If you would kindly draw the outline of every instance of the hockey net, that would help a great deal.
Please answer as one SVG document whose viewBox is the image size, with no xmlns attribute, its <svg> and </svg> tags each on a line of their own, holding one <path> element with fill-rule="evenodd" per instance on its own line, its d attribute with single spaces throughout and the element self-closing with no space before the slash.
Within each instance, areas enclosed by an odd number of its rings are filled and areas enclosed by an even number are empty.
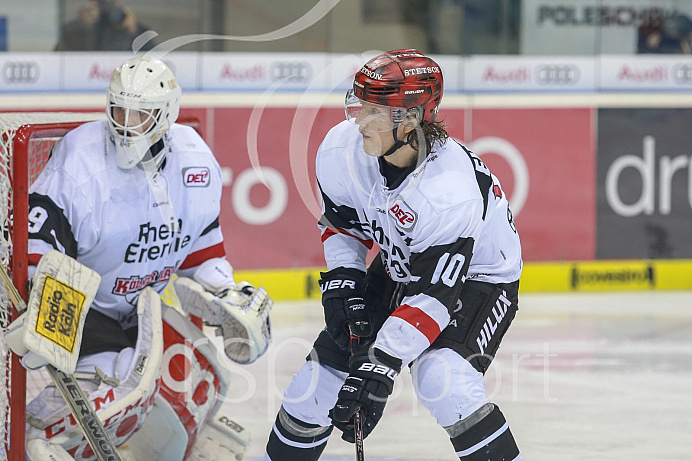
<svg viewBox="0 0 692 461">
<path fill-rule="evenodd" d="M 71 130 L 85 122 L 105 118 L 105 113 L 86 113 L 50 112 L 27 113 L 0 113 L 0 262 L 10 275 L 21 294 L 26 298 L 28 239 L 28 189 L 45 165 L 55 143 Z M 27 379 L 25 371 L 15 356 L 9 351 L 2 335 L 0 335 L 0 432 L 2 443 L 0 447 L 0 461 L 23 461 L 25 457 L 24 447 L 25 423 L 25 404 L 28 398 L 32 398 L 47 382 L 47 377 L 33 374 Z M 0 327 L 4 330 L 16 315 L 6 292 L 0 286 Z"/>
</svg>

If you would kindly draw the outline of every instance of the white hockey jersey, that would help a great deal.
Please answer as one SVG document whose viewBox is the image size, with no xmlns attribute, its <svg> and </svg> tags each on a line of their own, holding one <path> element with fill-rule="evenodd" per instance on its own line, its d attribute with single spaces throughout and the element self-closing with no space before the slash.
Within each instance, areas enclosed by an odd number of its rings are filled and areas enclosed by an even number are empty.
<svg viewBox="0 0 692 461">
<path fill-rule="evenodd" d="M 318 150 L 316 171 L 323 198 L 323 215 L 320 222 L 326 262 L 329 270 L 339 267 L 353 267 L 365 271 L 367 250 L 375 242 L 392 280 L 407 283 L 402 304 L 388 319 L 377 335 L 376 346 L 408 363 L 425 350 L 450 321 L 450 312 L 458 308 L 457 302 L 464 281 L 470 279 L 492 283 L 514 282 L 520 278 L 522 265 L 520 241 L 506 197 L 498 181 L 480 159 L 462 145 L 451 139 L 441 146 L 436 145 L 426 159 L 390 188 L 380 170 L 380 160 L 364 153 L 361 134 L 353 123 L 345 121 L 331 129 Z"/>
<path fill-rule="evenodd" d="M 60 250 L 101 274 L 102 280 L 92 308 L 121 322 L 126 327 L 136 319 L 136 303 L 140 292 L 148 285 L 161 292 L 176 270 L 195 267 L 209 258 L 224 256 L 223 239 L 218 220 L 222 186 L 220 168 L 208 146 L 191 127 L 174 124 L 164 138 L 165 162 L 156 174 L 151 175 L 136 167 L 129 170 L 120 169 L 115 163 L 114 147 L 106 121 L 98 121 L 85 124 L 70 132 L 56 145 L 44 170 L 30 188 L 29 241 L 29 263 L 35 266 L 43 254 L 52 249 Z"/>
</svg>

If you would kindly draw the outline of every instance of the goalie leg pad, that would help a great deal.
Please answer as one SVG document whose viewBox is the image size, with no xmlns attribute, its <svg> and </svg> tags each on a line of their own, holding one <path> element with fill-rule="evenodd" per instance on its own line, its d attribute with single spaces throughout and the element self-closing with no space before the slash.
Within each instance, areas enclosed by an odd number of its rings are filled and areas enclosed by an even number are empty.
<svg viewBox="0 0 692 461">
<path fill-rule="evenodd" d="M 173 408 L 162 396 L 158 395 L 151 411 L 141 429 L 130 438 L 127 444 L 135 460 L 153 460 L 182 461 L 188 445 L 188 432 Z"/>
<path fill-rule="evenodd" d="M 135 349 L 127 348 L 120 352 L 105 352 L 81 358 L 77 366 L 80 376 L 89 373 L 90 379 L 79 379 L 79 384 L 88 396 L 107 432 L 116 446 L 122 446 L 143 423 L 151 409 L 160 384 L 159 374 L 162 351 L 161 318 L 159 296 L 150 288 L 146 288 L 142 294 L 138 305 L 139 325 L 138 343 Z M 26 440 L 39 439 L 59 443 L 76 460 L 95 460 L 95 455 L 55 386 L 47 386 L 27 407 L 28 432 Z M 108 384 L 99 378 L 99 370 L 110 375 L 115 380 Z"/>
<path fill-rule="evenodd" d="M 26 449 L 26 461 L 74 461 L 73 457 L 69 455 L 61 445 L 56 445 L 40 439 L 35 439 L 28 442 Z"/>
<path fill-rule="evenodd" d="M 186 442 L 184 447 L 178 451 L 179 455 L 189 457 L 203 427 L 222 402 L 220 397 L 224 396 L 228 388 L 229 378 L 226 371 L 217 360 L 218 353 L 212 342 L 193 324 L 175 309 L 164 306 L 163 311 L 164 323 L 163 327 L 164 347 L 163 359 L 161 369 L 161 396 L 165 403 L 165 408 L 170 408 L 168 419 L 175 419 L 175 423 L 168 420 L 168 424 L 184 431 L 184 435 L 177 438 Z M 151 437 L 136 437 L 131 443 L 145 446 L 136 449 L 145 450 L 147 444 L 151 443 Z M 153 459 L 142 457 L 138 459 Z M 164 407 L 163 402 L 158 406 Z"/>
<path fill-rule="evenodd" d="M 192 453 L 194 459 L 201 461 L 205 460 L 210 461 L 221 459 L 242 461 L 244 458 L 251 441 L 250 433 L 247 429 L 232 419 L 223 411 L 218 411 L 211 417 L 203 428 L 198 437 L 197 443 L 193 447 Z"/>
</svg>

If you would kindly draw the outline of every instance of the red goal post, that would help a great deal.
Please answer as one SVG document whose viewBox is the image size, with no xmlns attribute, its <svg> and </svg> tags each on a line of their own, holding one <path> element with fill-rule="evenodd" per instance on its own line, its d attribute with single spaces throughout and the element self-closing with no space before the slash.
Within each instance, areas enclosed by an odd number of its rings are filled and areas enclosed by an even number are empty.
<svg viewBox="0 0 692 461">
<path fill-rule="evenodd" d="M 28 189 L 44 167 L 53 146 L 66 133 L 85 122 L 105 118 L 105 113 L 24 112 L 26 113 L 0 113 L 0 262 L 10 273 L 16 286 L 26 300 L 28 241 Z M 0 418 L 2 422 L 0 429 L 3 443 L 0 447 L 0 460 L 21 461 L 25 459 L 25 435 L 26 373 L 19 361 L 8 349 L 4 339 L 0 337 Z M 0 326 L 4 330 L 16 315 L 5 290 L 0 290 Z"/>
<path fill-rule="evenodd" d="M 17 112 L 13 113 L 0 113 L 0 263 L 10 274 L 17 288 L 26 300 L 27 294 L 28 239 L 28 189 L 43 169 L 56 142 L 71 130 L 86 122 L 105 118 L 105 113 L 49 112 Z M 27 377 L 25 370 L 8 348 L 2 335 L 0 335 L 0 442 L 0 461 L 25 461 L 25 409 L 27 397 L 33 397 L 49 380 L 45 374 Z M 16 316 L 6 292 L 0 287 L 0 327 L 3 331 Z M 191 126 L 200 132 L 200 121 L 194 117 L 180 117 L 177 122 Z"/>
</svg>

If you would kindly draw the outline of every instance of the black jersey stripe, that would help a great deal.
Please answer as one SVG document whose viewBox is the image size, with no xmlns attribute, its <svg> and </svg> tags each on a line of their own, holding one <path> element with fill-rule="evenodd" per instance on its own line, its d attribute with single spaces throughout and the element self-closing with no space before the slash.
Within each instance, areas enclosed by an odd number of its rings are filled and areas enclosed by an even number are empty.
<svg viewBox="0 0 692 461">
<path fill-rule="evenodd" d="M 76 258 L 78 254 L 78 247 L 77 242 L 73 234 L 71 226 L 65 214 L 63 209 L 56 205 L 50 197 L 36 193 L 32 193 L 29 197 L 29 238 L 45 241 L 59 251 L 61 245 L 64 249 L 66 255 Z"/>
<path fill-rule="evenodd" d="M 217 217 L 213 222 L 202 231 L 201 236 L 203 236 L 207 234 L 213 230 L 219 227 L 219 218 Z"/>
<path fill-rule="evenodd" d="M 405 296 L 413 296 L 423 293 L 436 299 L 448 309 L 450 313 L 454 310 L 466 277 L 469 267 L 474 245 L 474 239 L 462 237 L 450 244 L 432 246 L 419 253 L 412 253 L 410 260 L 412 275 L 421 277 L 414 281 L 409 282 L 406 287 Z"/>
<path fill-rule="evenodd" d="M 457 142 L 466 153 L 474 168 L 476 179 L 483 201 L 483 212 L 482 219 L 485 220 L 489 202 L 489 195 L 493 185 L 492 177 L 476 168 L 476 162 L 480 162 L 479 158 L 473 154 L 470 150 L 460 143 Z"/>
<path fill-rule="evenodd" d="M 357 211 L 353 208 L 343 205 L 336 205 L 322 189 L 318 182 L 324 203 L 324 213 L 320 219 L 319 224 L 326 227 L 331 227 L 341 229 L 354 229 L 363 234 L 363 229 L 359 219 Z"/>
</svg>

